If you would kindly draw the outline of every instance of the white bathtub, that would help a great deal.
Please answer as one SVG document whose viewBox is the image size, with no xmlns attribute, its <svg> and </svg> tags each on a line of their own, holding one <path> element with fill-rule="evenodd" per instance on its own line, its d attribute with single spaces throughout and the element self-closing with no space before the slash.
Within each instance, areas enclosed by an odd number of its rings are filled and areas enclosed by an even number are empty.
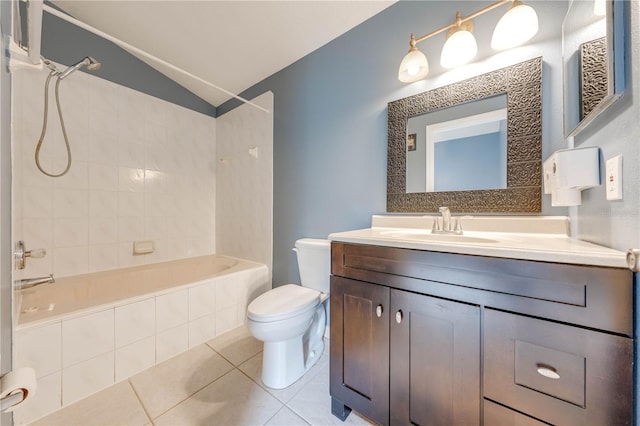
<svg viewBox="0 0 640 426">
<path fill-rule="evenodd" d="M 19 313 L 14 338 L 14 362 L 16 367 L 34 367 L 38 380 L 38 391 L 35 397 L 14 412 L 15 424 L 26 424 L 137 373 L 244 323 L 247 304 L 271 286 L 266 265 L 218 255 L 200 257 L 57 279 L 55 283 L 24 290 L 15 296 Z"/>
</svg>

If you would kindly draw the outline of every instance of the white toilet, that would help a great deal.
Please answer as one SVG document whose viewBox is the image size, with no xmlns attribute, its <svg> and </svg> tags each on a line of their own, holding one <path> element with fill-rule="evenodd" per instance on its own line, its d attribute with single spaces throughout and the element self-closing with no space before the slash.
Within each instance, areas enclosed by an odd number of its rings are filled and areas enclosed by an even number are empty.
<svg viewBox="0 0 640 426">
<path fill-rule="evenodd" d="M 323 303 L 328 297 L 330 274 L 330 240 L 304 238 L 296 241 L 294 250 L 297 254 L 297 258 L 302 286 L 293 284 L 287 284 L 268 291 L 258 297 L 249 304 L 247 311 L 247 327 L 254 337 L 264 342 L 262 372 L 262 382 L 270 388 L 281 389 L 287 387 L 297 380 L 316 363 L 322 354 L 324 346 L 323 339 L 326 322 L 326 315 Z"/>
</svg>

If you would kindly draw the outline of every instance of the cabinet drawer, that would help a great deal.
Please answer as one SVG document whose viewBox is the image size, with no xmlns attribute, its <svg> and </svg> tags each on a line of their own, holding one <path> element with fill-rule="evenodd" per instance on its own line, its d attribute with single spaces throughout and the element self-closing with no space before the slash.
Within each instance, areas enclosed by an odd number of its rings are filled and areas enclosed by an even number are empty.
<svg viewBox="0 0 640 426">
<path fill-rule="evenodd" d="M 632 362 L 633 348 L 631 339 L 576 327 L 493 310 L 485 309 L 485 346 L 492 349 L 484 353 L 484 396 L 519 411 L 553 424 L 632 424 Z"/>
<path fill-rule="evenodd" d="M 488 400 L 484 400 L 484 409 L 483 424 L 487 426 L 545 426 L 547 424 L 530 417 L 509 409 L 493 402 Z"/>
</svg>

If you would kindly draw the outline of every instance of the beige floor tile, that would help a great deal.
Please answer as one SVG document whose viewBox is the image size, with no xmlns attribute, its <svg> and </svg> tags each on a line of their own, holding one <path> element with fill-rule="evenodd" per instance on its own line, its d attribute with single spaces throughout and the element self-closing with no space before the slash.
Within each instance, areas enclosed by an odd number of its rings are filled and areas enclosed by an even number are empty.
<svg viewBox="0 0 640 426">
<path fill-rule="evenodd" d="M 154 419 L 225 374 L 233 369 L 232 365 L 209 347 L 203 344 L 153 367 L 132 377 L 130 381 L 148 413 Z"/>
<path fill-rule="evenodd" d="M 123 381 L 91 396 L 58 411 L 37 421 L 33 425 L 63 425 L 67 426 L 76 425 L 134 425 L 139 426 L 149 423 L 149 419 L 128 381 Z"/>
<path fill-rule="evenodd" d="M 289 402 L 301 389 L 319 373 L 324 365 L 328 364 L 329 360 L 328 355 L 322 355 L 315 365 L 297 381 L 285 389 L 272 389 L 265 386 L 261 380 L 262 368 L 262 353 L 258 354 L 239 366 L 238 368 L 258 384 L 282 402 L 285 403 Z"/>
<path fill-rule="evenodd" d="M 285 406 L 268 421 L 264 426 L 298 426 L 309 425 L 309 424 L 292 411 Z"/>
<path fill-rule="evenodd" d="M 153 421 L 156 426 L 171 425 L 263 425 L 279 411 L 283 405 L 276 399 L 237 370 L 234 370 L 203 389 L 190 398 Z"/>
<path fill-rule="evenodd" d="M 207 342 L 208 345 L 234 365 L 237 366 L 254 356 L 258 353 L 262 351 L 263 343 L 252 336 L 244 325 L 221 335 Z"/>
<path fill-rule="evenodd" d="M 343 422 L 331 414 L 331 401 L 329 391 L 329 365 L 328 363 L 320 367 L 318 374 L 303 387 L 289 402 L 287 406 L 306 421 L 312 425 L 320 425 L 324 426 L 333 425 L 353 424 L 358 425 L 367 425 L 372 424 L 367 420 L 353 412 L 349 415 L 347 419 Z"/>
</svg>

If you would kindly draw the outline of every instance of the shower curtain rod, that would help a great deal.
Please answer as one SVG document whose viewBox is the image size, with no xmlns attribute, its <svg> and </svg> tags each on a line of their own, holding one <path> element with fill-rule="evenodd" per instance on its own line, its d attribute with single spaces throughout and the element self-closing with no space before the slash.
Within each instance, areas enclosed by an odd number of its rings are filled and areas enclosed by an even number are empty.
<svg viewBox="0 0 640 426">
<path fill-rule="evenodd" d="M 248 100 L 225 89 L 211 83 L 199 77 L 168 62 L 130 44 L 114 37 L 100 30 L 57 10 L 44 3 L 43 10 L 68 22 L 110 41 L 124 49 L 141 55 L 149 59 L 156 61 L 169 68 L 183 74 L 204 84 L 210 87 L 220 91 L 234 98 L 261 110 L 269 114 L 269 110 Z"/>
</svg>

